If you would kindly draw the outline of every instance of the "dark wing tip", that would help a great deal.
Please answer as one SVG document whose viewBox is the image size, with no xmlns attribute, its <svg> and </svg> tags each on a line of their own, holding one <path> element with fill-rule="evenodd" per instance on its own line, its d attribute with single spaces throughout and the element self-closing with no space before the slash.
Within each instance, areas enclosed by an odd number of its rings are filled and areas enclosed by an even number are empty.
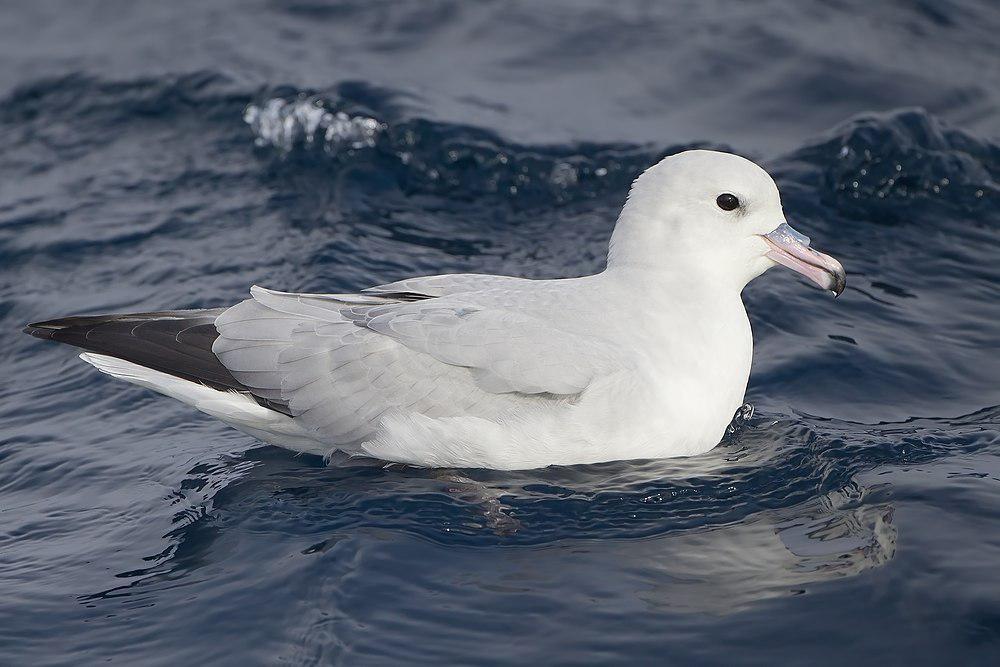
<svg viewBox="0 0 1000 667">
<path fill-rule="evenodd" d="M 58 324 L 58 319 L 52 321 L 40 322 L 27 324 L 22 331 L 25 333 L 41 339 L 52 339 L 55 332 L 62 328 Z"/>
<path fill-rule="evenodd" d="M 248 392 L 263 407 L 290 415 L 289 408 L 280 401 L 261 398 L 252 394 L 248 387 L 239 382 L 212 352 L 212 346 L 218 335 L 214 322 L 225 309 L 212 309 L 167 311 L 143 313 L 68 317 L 27 324 L 22 331 L 37 338 L 65 343 L 93 352 L 114 357 L 222 391 Z"/>
<path fill-rule="evenodd" d="M 63 331 L 84 325 L 91 325 L 104 323 L 117 316 L 75 316 L 49 320 L 27 324 L 23 329 L 23 332 L 36 337 L 49 340 L 55 339 L 58 334 Z"/>
</svg>

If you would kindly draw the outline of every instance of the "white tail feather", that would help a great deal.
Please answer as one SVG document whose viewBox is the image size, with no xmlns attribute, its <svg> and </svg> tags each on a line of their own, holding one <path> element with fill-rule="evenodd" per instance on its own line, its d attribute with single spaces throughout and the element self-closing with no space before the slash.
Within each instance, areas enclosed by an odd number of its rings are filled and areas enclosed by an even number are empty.
<svg viewBox="0 0 1000 667">
<path fill-rule="evenodd" d="M 316 440 L 291 417 L 264 407 L 247 394 L 231 391 L 222 391 L 114 357 L 87 352 L 79 355 L 81 359 L 108 375 L 155 391 L 185 403 L 242 431 L 267 442 L 301 452 L 324 455 L 329 453 L 330 447 L 323 445 Z"/>
</svg>

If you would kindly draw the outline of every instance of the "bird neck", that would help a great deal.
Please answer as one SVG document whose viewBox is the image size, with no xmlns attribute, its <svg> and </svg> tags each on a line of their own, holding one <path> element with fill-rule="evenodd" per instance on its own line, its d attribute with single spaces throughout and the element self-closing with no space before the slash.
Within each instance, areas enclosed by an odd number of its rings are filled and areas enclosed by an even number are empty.
<svg viewBox="0 0 1000 667">
<path fill-rule="evenodd" d="M 621 273 L 651 289 L 672 292 L 683 290 L 706 296 L 718 297 L 727 294 L 736 299 L 753 275 L 739 269 L 747 263 L 741 255 L 742 249 L 734 245 L 714 242 L 701 236 L 685 233 L 685 222 L 669 207 L 653 207 L 633 193 L 623 209 L 610 239 L 607 263 L 608 270 Z"/>
<path fill-rule="evenodd" d="M 700 319 L 714 319 L 723 314 L 746 313 L 741 296 L 742 286 L 719 280 L 715 274 L 677 263 L 670 267 L 610 262 L 601 276 L 617 285 L 634 300 L 638 294 L 648 313 L 661 313 L 675 321 L 679 316 Z"/>
<path fill-rule="evenodd" d="M 687 301 L 697 302 L 708 308 L 712 303 L 730 303 L 741 300 L 741 293 L 746 283 L 742 276 L 732 275 L 717 258 L 696 252 L 665 252 L 654 258 L 645 253 L 630 252 L 617 254 L 613 249 L 609 254 L 605 274 L 628 286 L 631 291 L 648 297 L 663 296 L 676 303 Z"/>
</svg>

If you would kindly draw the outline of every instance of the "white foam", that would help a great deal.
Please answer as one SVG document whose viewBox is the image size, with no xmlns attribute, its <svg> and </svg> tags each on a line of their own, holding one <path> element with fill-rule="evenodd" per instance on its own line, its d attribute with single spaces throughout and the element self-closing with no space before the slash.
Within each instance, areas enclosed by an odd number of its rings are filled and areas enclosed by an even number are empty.
<svg viewBox="0 0 1000 667">
<path fill-rule="evenodd" d="M 255 143 L 259 146 L 272 146 L 287 153 L 300 142 L 310 146 L 320 142 L 325 150 L 334 152 L 343 148 L 360 149 L 374 146 L 380 133 L 384 131 L 385 125 L 376 119 L 362 115 L 352 116 L 342 111 L 330 111 L 322 100 L 301 98 L 289 101 L 281 98 L 273 98 L 259 105 L 251 104 L 246 107 L 243 118 L 255 135 Z"/>
</svg>

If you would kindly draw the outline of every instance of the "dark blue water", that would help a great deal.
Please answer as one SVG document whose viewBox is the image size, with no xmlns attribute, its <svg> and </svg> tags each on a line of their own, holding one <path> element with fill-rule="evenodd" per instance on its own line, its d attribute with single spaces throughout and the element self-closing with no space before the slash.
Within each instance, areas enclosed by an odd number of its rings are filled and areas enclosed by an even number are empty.
<svg viewBox="0 0 1000 667">
<path fill-rule="evenodd" d="M 654 3 L 256 2 L 10 3 L 0 8 L 0 465 L 0 662 L 11 664 L 464 663 L 995 664 L 1000 654 L 1000 278 L 1000 10 L 991 2 Z M 725 147 L 760 160 L 779 180 L 789 220 L 847 266 L 850 287 L 836 302 L 788 272 L 773 271 L 745 292 L 757 343 L 749 394 L 757 415 L 714 451 L 701 457 L 511 473 L 341 466 L 267 447 L 164 397 L 102 377 L 65 349 L 20 335 L 24 322 L 67 314 L 228 305 L 244 297 L 251 282 L 285 290 L 344 291 L 414 275 L 468 271 L 552 277 L 596 271 L 630 179 L 662 155 L 690 146 Z"/>
</svg>

